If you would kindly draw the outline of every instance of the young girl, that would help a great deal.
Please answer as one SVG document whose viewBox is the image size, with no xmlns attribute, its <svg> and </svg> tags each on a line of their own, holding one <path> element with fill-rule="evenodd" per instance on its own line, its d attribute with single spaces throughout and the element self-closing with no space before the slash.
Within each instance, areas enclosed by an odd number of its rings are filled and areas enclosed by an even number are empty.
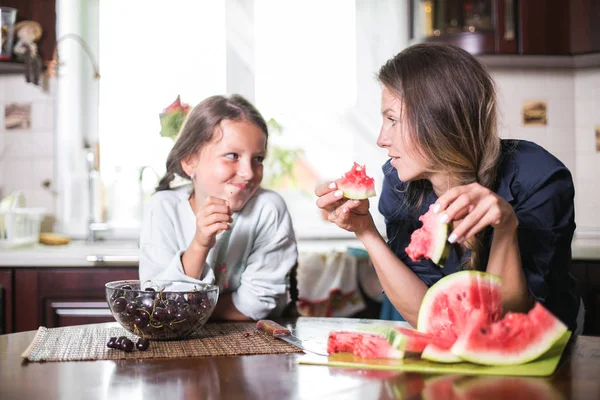
<svg viewBox="0 0 600 400">
<path fill-rule="evenodd" d="M 189 114 L 167 159 L 167 171 L 146 208 L 140 240 L 140 281 L 151 280 L 169 289 L 170 282 L 213 283 L 220 287 L 220 297 L 212 316 L 219 319 L 236 320 L 258 319 L 281 313 L 287 302 L 287 275 L 297 259 L 297 250 L 291 219 L 283 199 L 277 193 L 260 188 L 263 175 L 263 162 L 267 146 L 267 125 L 255 107 L 238 94 L 230 97 L 217 96 L 211 97 L 198 104 Z M 188 177 L 191 182 L 178 186 L 176 182 Z"/>
<path fill-rule="evenodd" d="M 504 310 L 526 312 L 537 299 L 573 330 L 582 327 L 582 318 L 577 318 L 580 302 L 570 270 L 572 237 L 574 232 L 574 188 L 570 172 L 560 161 L 536 144 L 525 141 L 500 139 L 497 130 L 496 96 L 493 81 L 481 64 L 466 51 L 452 46 L 437 44 L 418 44 L 408 48 L 385 63 L 377 76 L 382 85 L 382 108 L 383 123 L 376 145 L 386 150 L 390 159 L 383 167 L 384 179 L 379 208 L 386 221 L 388 244 L 378 233 L 369 212 L 369 202 L 344 199 L 335 182 L 316 187 L 317 205 L 329 213 L 329 220 L 356 234 L 369 252 L 387 297 L 403 317 L 415 327 L 420 305 L 426 290 L 442 277 L 462 269 L 480 269 L 500 276 L 504 282 L 502 291 Z M 452 250 L 443 270 L 428 260 L 412 261 L 405 252 L 412 232 L 421 225 L 417 218 L 431 207 L 442 221 L 450 223 Z"/>
</svg>

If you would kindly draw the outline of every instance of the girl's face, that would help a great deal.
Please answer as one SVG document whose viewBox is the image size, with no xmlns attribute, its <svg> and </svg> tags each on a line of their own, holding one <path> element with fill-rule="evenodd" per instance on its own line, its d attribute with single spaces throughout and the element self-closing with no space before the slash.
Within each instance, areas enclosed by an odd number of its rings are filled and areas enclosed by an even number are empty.
<svg viewBox="0 0 600 400">
<path fill-rule="evenodd" d="M 248 121 L 241 121 L 223 120 L 220 125 L 212 140 L 201 149 L 198 155 L 181 164 L 188 175 L 194 172 L 194 181 L 196 204 L 200 204 L 208 196 L 218 197 L 228 201 L 231 212 L 240 211 L 259 187 L 263 177 L 263 161 L 265 157 L 267 136 L 259 127 Z"/>
<path fill-rule="evenodd" d="M 402 115 L 403 102 L 384 85 L 382 92 L 382 112 L 383 122 L 377 142 L 377 146 L 387 149 L 388 155 L 391 159 L 391 164 L 396 170 L 401 181 L 408 182 L 425 178 L 427 173 L 427 168 L 428 163 L 418 151 L 412 142 L 407 121 Z"/>
</svg>

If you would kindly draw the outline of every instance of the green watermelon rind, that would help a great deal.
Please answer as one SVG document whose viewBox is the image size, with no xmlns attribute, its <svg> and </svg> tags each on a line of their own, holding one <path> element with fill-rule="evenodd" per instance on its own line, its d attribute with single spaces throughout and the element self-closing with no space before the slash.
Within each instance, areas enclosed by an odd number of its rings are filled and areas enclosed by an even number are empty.
<svg viewBox="0 0 600 400">
<path fill-rule="evenodd" d="M 356 326 L 355 325 L 355 329 L 362 332 L 366 332 L 379 334 L 385 337 L 388 342 L 395 349 L 404 352 L 406 347 L 407 339 L 405 335 L 403 335 L 397 331 L 392 326 L 376 325 L 364 324 L 360 324 Z"/>
<path fill-rule="evenodd" d="M 501 278 L 495 275 L 479 271 L 469 270 L 464 270 L 448 275 L 441 279 L 429 288 L 422 301 L 419 311 L 417 323 L 417 330 L 424 332 L 428 332 L 429 322 L 432 319 L 431 310 L 433 310 L 433 305 L 439 293 L 447 292 L 453 285 L 463 283 L 465 280 L 464 276 L 469 275 L 478 277 L 480 282 L 488 280 L 489 284 L 501 286 Z"/>
<path fill-rule="evenodd" d="M 425 348 L 421 354 L 421 358 L 430 361 L 442 363 L 459 363 L 464 360 L 454 354 L 449 350 L 443 350 L 432 344 L 428 344 Z"/>
<path fill-rule="evenodd" d="M 344 197 L 348 199 L 357 200 L 361 200 L 376 196 L 376 192 L 374 187 L 366 189 L 368 190 L 346 187 L 344 188 L 342 184 L 338 184 L 338 185 L 342 191 Z"/>
<path fill-rule="evenodd" d="M 450 253 L 450 243 L 447 241 L 449 233 L 449 225 L 446 223 L 442 223 L 440 222 L 437 227 L 435 237 L 433 240 L 434 246 L 434 251 L 431 258 L 432 262 L 442 267 Z"/>
<path fill-rule="evenodd" d="M 538 358 L 549 350 L 565 333 L 569 328 L 557 319 L 554 326 L 545 331 L 543 336 L 537 339 L 520 352 L 511 354 L 504 351 L 493 351 L 485 352 L 481 350 L 470 351 L 466 348 L 470 339 L 466 336 L 460 335 L 451 349 L 451 352 L 466 361 L 479 364 L 495 366 L 506 365 L 515 365 L 524 364 Z"/>
</svg>

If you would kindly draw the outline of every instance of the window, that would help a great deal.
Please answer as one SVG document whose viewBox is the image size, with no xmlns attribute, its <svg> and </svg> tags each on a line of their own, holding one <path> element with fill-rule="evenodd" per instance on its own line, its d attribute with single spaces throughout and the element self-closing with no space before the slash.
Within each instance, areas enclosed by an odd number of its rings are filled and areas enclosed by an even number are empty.
<svg viewBox="0 0 600 400">
<path fill-rule="evenodd" d="M 109 221 L 116 236 L 137 238 L 143 204 L 153 186 L 153 179 L 140 183 L 141 170 L 162 176 L 167 155 L 172 145 L 171 139 L 160 137 L 158 113 L 180 94 L 183 101 L 192 105 L 213 94 L 240 93 L 254 102 L 267 120 L 274 118 L 282 128 L 281 135 L 271 135 L 269 144 L 280 148 L 301 150 L 302 155 L 296 166 L 299 177 L 295 185 L 284 185 L 276 188 L 286 199 L 299 238 L 351 236 L 323 219 L 315 204 L 314 183 L 336 179 L 356 161 L 367 166 L 369 175 L 374 176 L 379 191 L 382 179 L 380 168 L 386 158 L 385 151 L 374 146 L 380 125 L 379 106 L 379 89 L 373 75 L 381 63 L 394 54 L 390 51 L 381 57 L 373 57 L 387 49 L 385 45 L 373 45 L 380 32 L 400 30 L 398 26 L 382 28 L 380 23 L 391 19 L 396 6 L 386 1 L 375 6 L 361 1 L 332 0 L 295 3 L 273 0 L 235 1 L 231 0 L 211 1 L 173 0 L 169 4 L 139 0 L 101 0 L 87 14 L 97 19 L 97 45 L 99 53 L 101 79 L 98 83 L 97 106 L 97 125 L 102 185 L 101 216 Z M 377 200 L 371 200 L 371 208 L 381 228 L 384 223 L 377 212 Z"/>
</svg>

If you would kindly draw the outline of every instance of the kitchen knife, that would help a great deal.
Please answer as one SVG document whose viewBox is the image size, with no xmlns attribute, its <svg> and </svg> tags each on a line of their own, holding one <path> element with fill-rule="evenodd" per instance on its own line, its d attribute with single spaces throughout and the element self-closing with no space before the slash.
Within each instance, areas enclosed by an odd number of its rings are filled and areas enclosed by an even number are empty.
<svg viewBox="0 0 600 400">
<path fill-rule="evenodd" d="M 313 350 L 307 347 L 305 343 L 300 339 L 293 335 L 290 330 L 279 324 L 271 320 L 259 320 L 256 325 L 257 329 L 265 332 L 275 337 L 295 346 L 301 349 L 306 352 L 310 352 L 318 355 L 325 356 L 329 356 L 325 352 Z"/>
</svg>

